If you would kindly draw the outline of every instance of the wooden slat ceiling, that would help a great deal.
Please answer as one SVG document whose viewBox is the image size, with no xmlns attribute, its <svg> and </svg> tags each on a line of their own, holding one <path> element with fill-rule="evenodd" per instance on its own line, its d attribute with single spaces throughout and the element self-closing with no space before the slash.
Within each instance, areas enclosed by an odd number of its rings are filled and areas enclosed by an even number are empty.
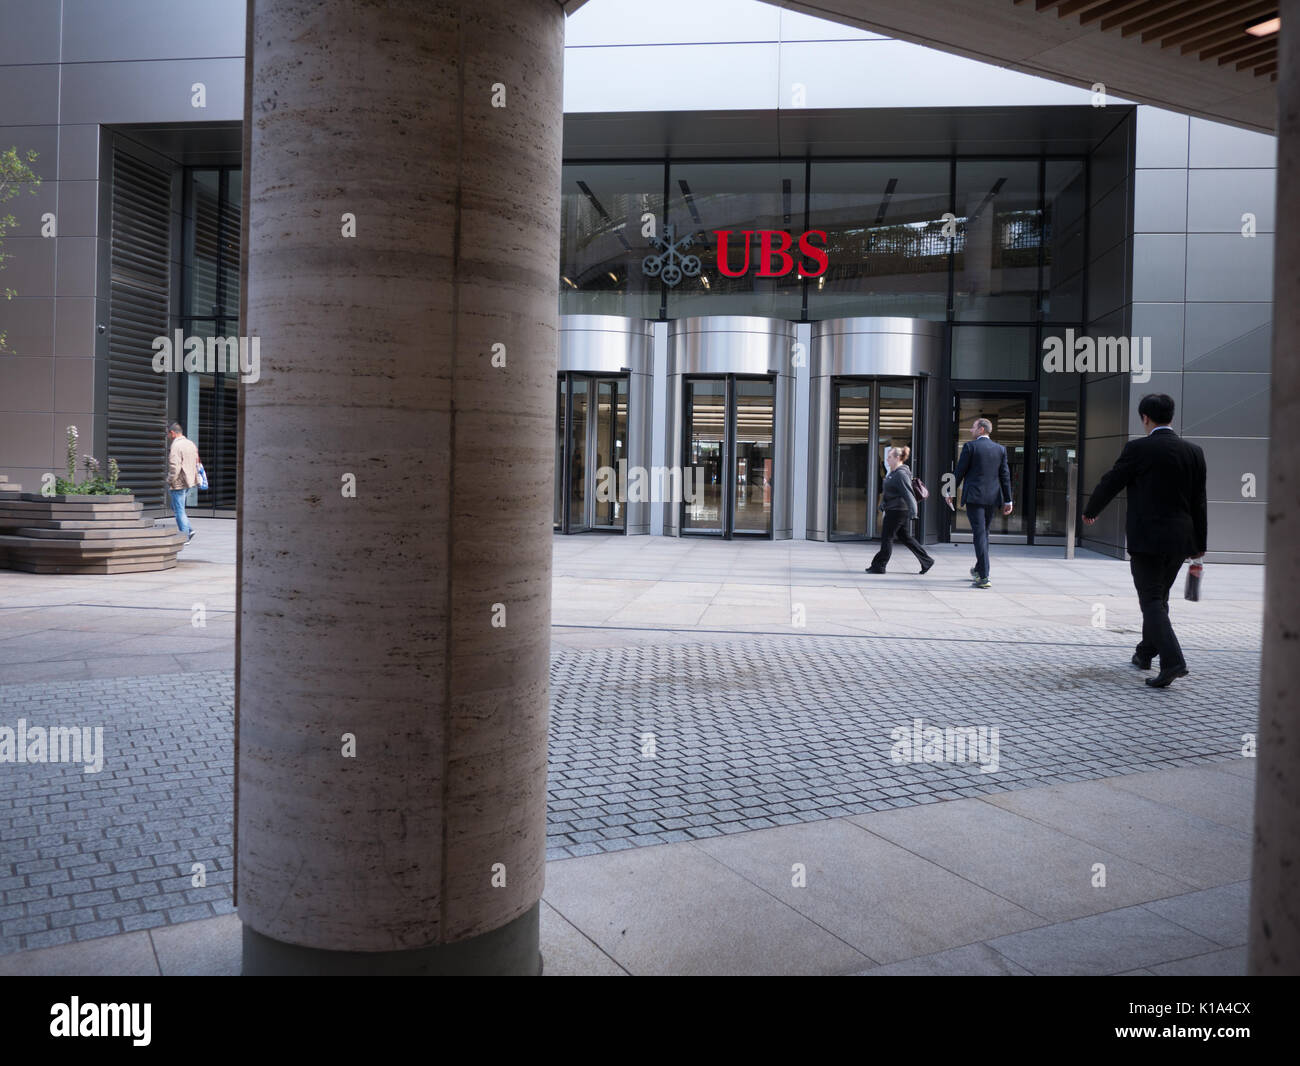
<svg viewBox="0 0 1300 1066">
<path fill-rule="evenodd" d="M 1250 71 L 1256 78 L 1277 80 L 1277 33 L 1257 37 L 1246 32 L 1247 28 L 1278 18 L 1277 0 L 1116 0 L 1011 0 L 1016 6 L 1030 6 L 1046 17 L 1077 20 L 1081 27 L 1096 27 L 1103 33 L 1113 33 L 1125 38 L 1137 38 L 1145 45 L 1164 50 L 1173 50 L 1204 63 L 1233 67 L 1238 71 Z"/>
</svg>

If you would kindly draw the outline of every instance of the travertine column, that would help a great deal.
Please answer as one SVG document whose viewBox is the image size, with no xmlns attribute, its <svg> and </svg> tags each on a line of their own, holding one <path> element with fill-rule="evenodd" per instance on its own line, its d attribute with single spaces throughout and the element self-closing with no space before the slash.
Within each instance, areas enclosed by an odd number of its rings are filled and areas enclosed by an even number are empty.
<svg viewBox="0 0 1300 1066">
<path fill-rule="evenodd" d="M 537 906 L 543 877 L 564 13 L 556 0 L 250 0 L 250 115 L 246 332 L 260 338 L 261 380 L 244 386 L 237 708 L 237 904 L 245 930 L 244 972 L 537 972 Z M 355 736 L 355 757 L 344 756 L 345 734 Z"/>
<path fill-rule="evenodd" d="M 1277 198 L 1277 231 L 1274 248 L 1273 350 L 1271 383 L 1266 585 L 1258 736 L 1253 871 L 1249 943 L 1249 973 L 1259 975 L 1300 973 L 1300 452 L 1295 441 L 1300 422 L 1300 245 L 1289 231 L 1289 219 L 1300 216 L 1300 2 L 1285 0 L 1281 6 L 1282 29 L 1279 44 Z"/>
</svg>

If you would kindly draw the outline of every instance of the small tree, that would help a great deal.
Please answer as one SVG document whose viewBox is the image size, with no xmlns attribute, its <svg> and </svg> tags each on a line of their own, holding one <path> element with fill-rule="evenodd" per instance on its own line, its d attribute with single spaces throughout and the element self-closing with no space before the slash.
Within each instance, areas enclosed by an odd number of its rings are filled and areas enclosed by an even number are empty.
<svg viewBox="0 0 1300 1066">
<path fill-rule="evenodd" d="M 41 182 L 31 166 L 38 159 L 35 150 L 28 150 L 25 160 L 14 146 L 0 154 L 0 205 L 18 195 L 21 186 L 26 185 L 33 195 Z M 3 239 L 9 230 L 17 225 L 13 213 L 0 214 L 0 250 L 3 247 Z M 0 330 L 0 353 L 8 350 L 5 331 Z M 8 288 L 1 288 L 0 293 L 7 299 L 12 299 L 16 292 Z M 4 269 L 4 261 L 13 256 L 0 251 L 0 270 Z"/>
</svg>

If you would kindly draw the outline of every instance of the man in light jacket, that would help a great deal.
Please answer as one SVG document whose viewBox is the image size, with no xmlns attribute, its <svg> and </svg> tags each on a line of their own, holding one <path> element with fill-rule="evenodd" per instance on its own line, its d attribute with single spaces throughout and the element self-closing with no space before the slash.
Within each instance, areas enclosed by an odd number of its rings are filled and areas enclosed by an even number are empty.
<svg viewBox="0 0 1300 1066">
<path fill-rule="evenodd" d="M 198 484 L 197 470 L 199 459 L 197 446 L 185 436 L 179 423 L 173 423 L 169 428 L 168 435 L 170 442 L 167 485 L 171 506 L 176 519 L 178 530 L 187 535 L 187 542 L 193 538 L 194 532 L 188 521 L 185 510 L 185 503 L 188 490 Z"/>
</svg>

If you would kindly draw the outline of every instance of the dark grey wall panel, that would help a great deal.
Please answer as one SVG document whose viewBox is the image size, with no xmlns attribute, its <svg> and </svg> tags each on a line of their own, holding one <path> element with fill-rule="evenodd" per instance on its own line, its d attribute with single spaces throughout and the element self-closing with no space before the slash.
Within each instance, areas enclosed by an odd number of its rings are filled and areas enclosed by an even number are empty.
<svg viewBox="0 0 1300 1066">
<path fill-rule="evenodd" d="M 45 181 L 38 185 L 31 183 L 20 183 L 14 186 L 18 194 L 0 206 L 0 213 L 10 213 L 16 222 L 9 232 L 12 237 L 24 236 L 40 237 L 42 228 L 41 218 L 45 212 L 56 212 L 57 182 Z M 0 140 L 0 145 L 6 143 Z"/>
<path fill-rule="evenodd" d="M 1128 278 L 1130 246 L 1125 242 L 1114 247 L 1094 260 L 1089 269 L 1088 314 L 1093 319 L 1113 312 L 1124 305 L 1130 297 Z"/>
<path fill-rule="evenodd" d="M 3 102 L 3 111 L 0 116 L 7 125 L 57 125 L 59 120 L 58 103 L 59 66 L 16 65 L 0 67 L 0 98 Z"/>
<path fill-rule="evenodd" d="M 96 181 L 61 181 L 57 183 L 58 197 L 58 232 L 60 236 L 73 237 L 92 237 L 98 235 L 99 206 L 102 184 Z M 56 186 L 51 182 L 51 189 Z"/>
<path fill-rule="evenodd" d="M 1099 143 L 1090 156 L 1090 197 L 1095 204 L 1118 185 L 1126 183 L 1132 168 L 1130 152 L 1134 119 L 1134 113 L 1130 112 L 1129 116 L 1109 135 Z"/>
<path fill-rule="evenodd" d="M 1186 167 L 1188 159 L 1188 116 L 1149 107 L 1142 107 L 1138 109 L 1135 145 L 1135 166 L 1139 168 L 1169 168 Z"/>
<path fill-rule="evenodd" d="M 56 63 L 59 59 L 60 19 L 60 4 L 52 0 L 0 0 L 0 65 Z"/>
<path fill-rule="evenodd" d="M 1099 199 L 1092 208 L 1089 219 L 1089 255 L 1094 258 L 1124 242 L 1131 233 L 1130 200 L 1128 183 L 1121 183 Z"/>
<path fill-rule="evenodd" d="M 1197 444 L 1205 451 L 1207 466 L 1207 498 L 1219 502 L 1263 502 L 1267 499 L 1267 464 L 1268 442 L 1267 438 L 1229 438 L 1187 437 L 1189 441 Z M 1255 496 L 1253 500 L 1242 495 L 1243 477 L 1246 473 L 1255 475 Z"/>
<path fill-rule="evenodd" d="M 33 150 L 37 152 L 36 163 L 29 164 L 36 176 L 43 182 L 56 178 L 58 127 L 53 125 L 17 125 L 13 126 L 0 126 L 0 152 L 12 147 L 17 148 L 25 163 L 28 151 Z M 9 118 L 6 101 L 0 104 L 0 118 Z"/>
<path fill-rule="evenodd" d="M 96 123 L 61 126 L 59 130 L 59 176 L 61 180 L 92 180 L 100 178 L 100 129 Z"/>
<path fill-rule="evenodd" d="M 1270 376 L 1264 374 L 1216 373 L 1186 373 L 1184 377 L 1184 398 L 1183 421 L 1184 431 L 1189 435 L 1239 437 L 1266 435 L 1269 416 L 1269 392 Z"/>
<path fill-rule="evenodd" d="M 1207 535 L 1209 550 L 1251 552 L 1265 552 L 1266 504 L 1242 502 L 1238 503 L 1210 503 L 1207 508 Z M 1225 576 L 1222 596 L 1232 595 L 1227 582 L 1231 579 Z"/>
<path fill-rule="evenodd" d="M 1122 415 L 1126 393 L 1126 381 L 1120 374 L 1089 380 L 1085 382 L 1086 406 L 1088 417 L 1086 431 L 1089 438 L 1096 437 L 1123 436 L 1127 431 Z"/>
<path fill-rule="evenodd" d="M 1137 301 L 1165 302 L 1184 300 L 1185 283 L 1186 237 L 1181 234 L 1135 234 L 1133 238 L 1133 266 L 1132 300 Z"/>
<path fill-rule="evenodd" d="M 0 275 L 4 287 L 15 290 L 18 295 L 29 297 L 50 297 L 55 295 L 55 240 L 42 238 L 38 236 L 14 236 L 5 238 L 5 255 L 13 257 L 6 260 L 4 270 Z"/>
<path fill-rule="evenodd" d="M 68 237 L 59 239 L 57 270 L 57 295 L 63 297 L 94 297 L 97 293 L 97 271 L 100 241 L 94 237 Z"/>
<path fill-rule="evenodd" d="M 1230 371 L 1253 373 L 1268 373 L 1271 368 L 1271 339 L 1272 303 L 1196 303 L 1187 305 L 1186 324 L 1185 368 L 1199 372 Z"/>
<path fill-rule="evenodd" d="M 1273 237 L 1269 234 L 1262 234 L 1254 238 L 1246 238 L 1238 234 L 1193 234 L 1187 235 L 1187 300 L 1192 301 L 1271 301 L 1273 288 Z"/>
<path fill-rule="evenodd" d="M 107 323 L 107 301 L 83 297 L 61 297 L 55 301 L 55 357 L 90 357 L 95 355 L 98 322 Z"/>
<path fill-rule="evenodd" d="M 65 122 L 80 123 L 214 122 L 243 119 L 244 63 L 242 59 L 194 59 L 181 61 L 102 63 L 63 66 L 62 113 Z M 206 86 L 206 109 L 191 107 L 191 84 L 199 82 Z"/>
<path fill-rule="evenodd" d="M 1190 122 L 1189 161 L 1192 168 L 1276 167 L 1276 137 L 1194 118 Z"/>
<path fill-rule="evenodd" d="M 1131 308 L 1131 335 L 1140 338 L 1150 337 L 1151 341 L 1151 371 L 1156 372 L 1182 371 L 1183 366 L 1184 330 L 1184 303 L 1139 303 L 1135 302 Z"/>
<path fill-rule="evenodd" d="M 37 297 L 21 293 L 18 297 L 3 302 L 3 327 L 7 335 L 7 345 L 15 354 L 31 356 L 51 356 L 53 351 L 53 338 L 52 331 L 55 302 L 51 297 Z M 11 285 L 5 274 L 0 273 L 2 284 Z"/>
<path fill-rule="evenodd" d="M 1172 170 L 1154 170 L 1144 169 L 1135 171 L 1134 187 L 1133 228 L 1136 233 L 1182 233 L 1186 231 L 1187 213 L 1187 171 L 1182 169 Z"/>
<path fill-rule="evenodd" d="M 1248 212 L 1254 214 L 1256 231 L 1273 233 L 1275 226 L 1275 171 L 1263 169 L 1232 169 L 1214 170 L 1202 169 L 1190 171 L 1188 191 L 1188 229 L 1192 232 L 1225 232 L 1240 235 L 1243 224 L 1242 215 Z"/>
<path fill-rule="evenodd" d="M 64 16 L 63 61 L 70 63 L 105 61 L 167 59 L 222 56 L 241 57 L 244 51 L 246 4 L 241 0 L 111 0 L 63 0 Z"/>
</svg>

